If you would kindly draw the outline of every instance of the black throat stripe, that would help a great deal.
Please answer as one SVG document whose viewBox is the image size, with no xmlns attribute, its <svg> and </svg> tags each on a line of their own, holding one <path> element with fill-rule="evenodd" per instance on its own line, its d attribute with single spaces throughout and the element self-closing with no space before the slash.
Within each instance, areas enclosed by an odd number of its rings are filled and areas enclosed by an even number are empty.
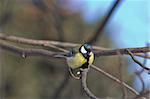
<svg viewBox="0 0 150 99">
<path fill-rule="evenodd" d="M 82 54 L 86 59 L 87 61 L 80 67 L 83 69 L 85 69 L 89 67 L 89 59 L 90 57 L 87 53 L 86 58 L 85 55 Z"/>
<path fill-rule="evenodd" d="M 79 68 L 85 69 L 89 67 L 89 58 L 90 58 L 89 54 L 85 53 L 87 54 L 83 54 L 81 51 L 81 46 L 79 50 L 79 51 L 87 61 Z"/>
<path fill-rule="evenodd" d="M 89 58 L 88 57 L 87 62 L 84 63 L 81 67 L 83 69 L 85 69 L 89 67 L 89 63 L 88 62 L 89 62 Z"/>
</svg>

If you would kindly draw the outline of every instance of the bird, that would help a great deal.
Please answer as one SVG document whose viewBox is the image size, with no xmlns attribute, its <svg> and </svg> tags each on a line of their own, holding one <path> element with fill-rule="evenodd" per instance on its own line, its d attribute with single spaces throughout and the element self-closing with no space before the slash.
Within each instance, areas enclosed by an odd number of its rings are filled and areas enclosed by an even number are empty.
<svg viewBox="0 0 150 99">
<path fill-rule="evenodd" d="M 72 77 L 73 75 L 73 77 L 78 79 L 80 77 L 76 77 L 74 74 L 74 70 L 77 70 L 77 72 L 76 74 L 80 74 L 80 70 L 79 72 L 78 70 L 89 69 L 91 65 L 94 61 L 95 58 L 94 55 L 92 48 L 92 46 L 90 44 L 86 43 L 83 44 L 75 47 L 73 49 L 67 53 L 60 55 L 55 56 L 58 57 L 62 57 L 66 58 L 67 63 L 69 67 L 69 71 L 71 75 Z"/>
<path fill-rule="evenodd" d="M 89 66 L 93 63 L 94 59 L 94 54 L 92 50 L 92 46 L 90 44 L 86 43 L 80 46 L 75 47 L 68 55 L 67 58 L 66 56 L 68 66 L 73 69 L 80 68 L 85 69 L 89 68 Z"/>
</svg>

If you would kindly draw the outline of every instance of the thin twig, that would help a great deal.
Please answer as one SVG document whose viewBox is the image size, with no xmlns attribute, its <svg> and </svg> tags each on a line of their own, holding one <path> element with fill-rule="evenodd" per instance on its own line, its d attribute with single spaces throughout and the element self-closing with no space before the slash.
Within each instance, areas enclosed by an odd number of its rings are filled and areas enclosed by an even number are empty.
<svg viewBox="0 0 150 99">
<path fill-rule="evenodd" d="M 136 59 L 135 58 L 131 51 L 128 49 L 126 49 L 126 50 L 131 57 L 134 62 L 136 63 L 142 68 L 146 70 L 150 73 L 150 68 L 149 68 L 145 66 L 140 62 Z"/>
<path fill-rule="evenodd" d="M 37 56 L 52 57 L 56 57 L 54 56 L 62 53 L 56 52 L 54 52 L 42 49 L 28 49 L 30 48 L 26 49 L 28 48 L 23 48 L 8 44 L 9 43 L 0 42 L 0 48 L 6 50 L 7 50 L 20 55 L 24 58 L 25 58 L 29 56 Z"/>
<path fill-rule="evenodd" d="M 34 45 L 38 46 L 36 45 L 47 47 L 54 48 L 61 51 L 65 52 L 69 52 L 68 51 L 62 48 L 56 46 L 50 43 L 54 43 L 46 40 L 38 40 L 30 39 L 19 37 L 6 35 L 2 33 L 0 33 L 0 39 L 10 41 L 12 42 L 24 44 Z"/>
<path fill-rule="evenodd" d="M 92 99 L 99 99 L 88 89 L 86 81 L 87 79 L 87 73 L 89 69 L 83 69 L 81 72 L 81 84 L 83 88 L 83 89 L 87 96 L 88 96 Z"/>
<path fill-rule="evenodd" d="M 105 16 L 105 18 L 104 18 L 102 23 L 101 23 L 99 28 L 98 28 L 93 36 L 93 37 L 90 38 L 89 42 L 92 43 L 96 42 L 98 38 L 101 34 L 103 30 L 107 24 L 111 17 L 115 11 L 117 7 L 118 7 L 121 2 L 122 1 L 124 0 L 116 0 L 112 5 L 109 10 L 107 14 Z"/>
<path fill-rule="evenodd" d="M 141 53 L 142 54 L 139 53 L 137 54 L 133 54 L 136 56 L 148 59 L 150 59 L 150 55 L 146 55 L 146 56 Z"/>
<path fill-rule="evenodd" d="M 133 48 L 129 48 L 115 49 L 103 50 L 95 51 L 95 53 L 97 57 L 100 56 L 104 56 L 117 55 L 117 51 L 119 51 L 121 55 L 122 54 L 128 54 L 127 50 L 126 49 L 130 50 L 130 52 L 135 53 L 141 53 L 150 52 L 150 50 L 149 46 L 147 47 L 143 47 Z"/>
<path fill-rule="evenodd" d="M 148 95 L 150 94 L 150 90 L 148 90 L 144 92 L 139 95 L 135 96 L 136 97 L 132 99 L 149 99 L 150 97 L 148 96 L 148 98 L 143 97 L 146 95 Z"/>
<path fill-rule="evenodd" d="M 145 84 L 142 76 L 141 75 L 144 71 L 143 67 L 142 69 L 136 71 L 135 73 L 137 77 L 138 77 L 141 82 L 142 86 L 142 90 L 141 90 L 140 94 L 144 92 L 146 87 L 145 88 Z M 144 67 L 146 65 L 147 61 L 147 60 L 148 59 L 144 58 L 143 63 Z M 144 56 L 147 56 L 147 53 L 143 53 L 146 55 Z"/>
<path fill-rule="evenodd" d="M 121 87 L 123 95 L 123 99 L 126 99 L 127 95 L 127 92 L 125 86 L 123 84 L 124 80 L 123 82 L 122 69 L 122 67 L 123 63 L 120 52 L 118 50 L 117 54 L 118 52 L 119 63 L 119 67 L 118 65 L 119 70 L 119 74 L 121 83 Z"/>
<path fill-rule="evenodd" d="M 91 69 L 92 68 L 104 75 L 111 79 L 119 84 L 121 84 L 121 81 L 117 78 L 108 73 L 101 69 L 93 65 L 91 65 Z M 123 85 L 129 90 L 136 95 L 139 95 L 139 93 L 134 89 L 124 82 L 123 81 Z"/>
<path fill-rule="evenodd" d="M 142 72 L 140 72 L 136 71 L 135 73 L 141 82 L 142 86 L 142 89 L 140 93 L 142 93 L 145 89 L 145 84 L 143 79 L 141 75 Z M 143 71 L 143 68 L 142 69 Z"/>
</svg>

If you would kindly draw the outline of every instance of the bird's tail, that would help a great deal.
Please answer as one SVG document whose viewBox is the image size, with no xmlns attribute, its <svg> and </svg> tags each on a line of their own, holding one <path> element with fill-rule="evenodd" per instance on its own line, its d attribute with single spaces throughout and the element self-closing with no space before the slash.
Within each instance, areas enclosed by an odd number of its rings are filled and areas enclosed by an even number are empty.
<svg viewBox="0 0 150 99">
<path fill-rule="evenodd" d="M 53 57 L 60 58 L 67 58 L 71 56 L 70 53 L 60 53 L 62 54 L 58 54 Z"/>
<path fill-rule="evenodd" d="M 58 54 L 53 57 L 58 58 L 66 58 L 66 56 L 62 54 L 63 55 L 60 54 Z"/>
</svg>

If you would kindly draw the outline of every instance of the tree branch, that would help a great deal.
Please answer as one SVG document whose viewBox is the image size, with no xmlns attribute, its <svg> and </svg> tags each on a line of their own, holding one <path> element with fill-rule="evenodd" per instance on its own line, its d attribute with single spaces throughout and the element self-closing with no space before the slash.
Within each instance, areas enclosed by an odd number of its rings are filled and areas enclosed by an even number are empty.
<svg viewBox="0 0 150 99">
<path fill-rule="evenodd" d="M 99 99 L 88 89 L 86 81 L 87 79 L 87 74 L 89 69 L 84 69 L 82 70 L 81 71 L 81 84 L 83 88 L 83 89 L 87 96 L 88 96 L 92 99 Z"/>
<path fill-rule="evenodd" d="M 108 73 L 101 69 L 93 65 L 90 66 L 95 70 L 99 72 L 105 76 L 106 76 L 116 82 L 121 85 L 121 81 L 117 78 Z M 125 87 L 129 90 L 136 95 L 139 95 L 139 93 L 134 89 L 124 82 L 122 82 L 122 86 L 123 84 L 124 86 Z"/>
<path fill-rule="evenodd" d="M 23 44 L 34 45 L 38 46 L 42 46 L 50 48 L 54 48 L 52 47 L 55 46 L 65 48 L 72 48 L 77 46 L 80 45 L 76 43 L 62 42 L 56 41 L 42 40 L 37 40 L 26 38 L 19 37 L 15 36 L 7 35 L 3 33 L 0 33 L 0 39 L 3 40 L 4 40 L 17 43 Z M 107 48 L 98 47 L 94 46 L 93 48 L 97 50 L 103 50 Z"/>
<path fill-rule="evenodd" d="M 80 44 L 65 42 L 53 41 L 41 40 L 37 40 L 24 38 L 20 37 L 5 35 L 2 33 L 0 33 L 0 39 L 3 40 L 4 40 L 17 43 L 24 44 L 39 46 L 50 47 L 50 48 L 54 48 L 61 51 L 65 52 L 69 52 L 66 50 L 59 47 L 68 48 L 72 48 Z M 137 48 L 131 48 L 115 49 L 111 49 L 95 46 L 93 46 L 95 55 L 98 57 L 101 56 L 106 56 L 117 55 L 117 51 L 119 51 L 121 55 L 122 54 L 127 54 L 129 53 L 125 50 L 128 49 L 133 53 L 141 53 L 150 52 L 150 48 L 149 48 L 150 46 Z"/>
<path fill-rule="evenodd" d="M 38 46 L 42 46 L 50 48 L 55 48 L 55 49 L 65 52 L 69 52 L 67 50 L 54 46 L 56 44 L 52 44 L 55 42 L 56 43 L 58 42 L 52 41 L 53 42 L 46 40 L 39 40 L 29 39 L 20 37 L 5 35 L 4 33 L 0 33 L 0 39 L 3 40 L 4 40 L 17 43 L 23 44 L 34 45 Z"/>
<path fill-rule="evenodd" d="M 134 89 L 124 82 L 115 77 L 108 73 L 97 67 L 93 65 L 91 65 L 92 68 L 98 71 L 102 74 L 106 76 L 116 82 L 121 85 L 123 85 L 123 87 L 127 88 L 129 90 L 134 94 L 136 95 L 140 95 L 140 93 L 139 93 Z M 88 89 L 86 81 L 87 79 L 87 75 L 88 69 L 83 69 L 81 72 L 81 84 L 84 90 L 87 95 L 88 96 L 92 99 L 99 99 Z"/>
<path fill-rule="evenodd" d="M 150 68 L 149 68 L 145 66 L 135 58 L 131 51 L 128 49 L 126 49 L 126 50 L 131 57 L 133 61 L 139 65 L 140 66 L 142 66 L 140 67 L 146 70 L 150 73 Z"/>
<path fill-rule="evenodd" d="M 6 50 L 7 50 L 20 55 L 24 58 L 30 56 L 38 56 L 51 57 L 55 57 L 55 55 L 62 54 L 58 52 L 54 52 L 42 49 L 28 49 L 15 46 L 2 42 L 0 42 L 0 48 Z"/>
<path fill-rule="evenodd" d="M 93 36 L 94 37 L 90 37 L 92 38 L 88 41 L 93 44 L 93 43 L 97 41 L 98 38 L 101 34 L 103 30 L 107 24 L 111 17 L 115 11 L 116 9 L 122 1 L 123 0 L 116 0 L 112 5 L 109 10 L 108 13 L 104 16 L 106 16 L 103 21 L 100 25 L 100 27 L 98 28 Z"/>
<path fill-rule="evenodd" d="M 134 98 L 132 99 L 146 99 L 146 98 L 143 97 L 146 95 L 148 95 L 150 94 L 150 90 L 147 90 L 145 91 L 139 95 L 138 95 Z M 148 97 L 147 99 L 150 99 L 149 98 L 149 96 Z"/>
<path fill-rule="evenodd" d="M 150 55 L 146 55 L 146 56 L 142 54 L 138 53 L 139 54 L 133 54 L 136 56 L 148 59 L 150 59 Z"/>
<path fill-rule="evenodd" d="M 121 53 L 119 54 L 127 54 L 129 53 L 125 50 L 127 49 L 131 51 L 133 53 L 143 53 L 150 52 L 150 46 L 146 47 L 142 47 L 134 48 L 129 48 L 115 49 L 103 50 L 95 51 L 95 53 L 97 57 L 100 56 L 104 56 L 117 55 L 117 51 Z"/>
<path fill-rule="evenodd" d="M 142 86 L 142 90 L 141 90 L 140 94 L 144 92 L 146 87 L 145 88 L 145 84 L 142 76 L 141 75 L 144 71 L 144 69 L 142 68 L 139 70 L 135 71 L 136 76 L 138 77 L 141 82 Z M 146 65 L 147 61 L 146 57 L 145 59 L 144 57 L 143 63 L 144 67 Z M 147 56 L 146 52 L 145 54 L 144 52 L 145 55 L 143 56 Z"/>
</svg>

